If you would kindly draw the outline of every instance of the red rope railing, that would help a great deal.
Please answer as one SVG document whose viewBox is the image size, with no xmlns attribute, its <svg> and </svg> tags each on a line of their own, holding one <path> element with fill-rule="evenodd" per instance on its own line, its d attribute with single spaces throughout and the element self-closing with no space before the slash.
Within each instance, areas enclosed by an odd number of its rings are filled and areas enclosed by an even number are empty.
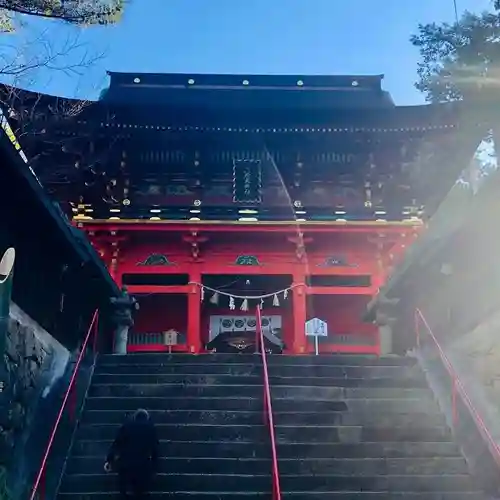
<svg viewBox="0 0 500 500">
<path fill-rule="evenodd" d="M 281 494 L 277 454 L 276 441 L 271 397 L 268 370 L 263 331 L 262 328 L 262 320 L 260 307 L 256 307 L 256 343 L 259 348 L 262 359 L 264 379 L 264 422 L 268 425 L 270 436 L 272 459 L 272 474 L 273 500 L 281 500 Z"/>
<path fill-rule="evenodd" d="M 452 385 L 452 392 L 451 396 L 452 408 L 452 423 L 455 428 L 459 423 L 459 414 L 457 408 L 457 398 L 460 397 L 473 418 L 481 434 L 486 441 L 496 463 L 500 466 L 500 447 L 495 441 L 487 428 L 485 423 L 469 397 L 465 388 L 450 360 L 444 351 L 432 330 L 421 310 L 417 308 L 415 311 L 415 330 L 417 347 L 419 348 L 421 344 L 421 336 L 420 325 L 423 324 L 438 351 L 440 358 L 451 379 Z"/>
<path fill-rule="evenodd" d="M 63 401 L 52 430 L 42 461 L 40 468 L 38 473 L 30 496 L 30 500 L 44 500 L 45 494 L 45 476 L 47 463 L 58 429 L 68 403 L 70 401 L 70 415 L 74 418 L 76 410 L 76 401 L 75 384 L 78 371 L 86 351 L 90 339 L 94 333 L 93 349 L 95 355 L 97 333 L 98 329 L 98 311 L 96 310 L 93 315 L 91 322 L 77 359 L 75 365 L 68 387 L 64 396 Z"/>
</svg>

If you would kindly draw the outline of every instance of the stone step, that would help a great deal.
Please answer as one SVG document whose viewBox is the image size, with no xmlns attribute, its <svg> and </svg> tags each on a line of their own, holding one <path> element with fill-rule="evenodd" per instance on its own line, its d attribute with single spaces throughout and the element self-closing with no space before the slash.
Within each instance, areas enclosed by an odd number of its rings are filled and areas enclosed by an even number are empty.
<svg viewBox="0 0 500 500">
<path fill-rule="evenodd" d="M 89 396 L 110 397 L 135 397 L 139 396 L 168 398 L 169 397 L 205 397 L 212 398 L 232 396 L 247 397 L 262 397 L 263 386 L 233 385 L 218 385 L 144 384 L 132 384 L 126 385 L 120 383 L 116 384 L 93 384 L 90 389 Z M 333 387 L 312 387 L 276 386 L 271 388 L 273 397 L 280 398 L 292 398 L 296 400 L 347 399 L 400 399 L 403 405 L 405 399 L 433 399 L 432 392 L 427 388 L 381 388 L 377 387 L 357 388 Z"/>
<path fill-rule="evenodd" d="M 256 386 L 263 387 L 263 375 L 241 375 L 173 374 L 107 374 L 103 373 L 94 375 L 93 384 L 102 385 L 122 384 L 127 385 L 139 384 L 194 385 Z M 427 388 L 427 383 L 424 376 L 400 378 L 390 377 L 364 378 L 346 378 L 285 376 L 270 375 L 269 382 L 271 387 L 281 386 L 296 387 L 304 386 L 313 387 L 379 388 Z"/>
<path fill-rule="evenodd" d="M 99 356 L 99 364 L 106 365 L 147 364 L 154 365 L 158 364 L 189 363 L 211 363 L 256 364 L 261 364 L 260 354 L 205 354 L 195 355 L 180 353 L 135 353 L 124 356 L 107 354 Z M 314 365 L 387 366 L 412 366 L 416 364 L 416 359 L 409 357 L 399 357 L 393 356 L 385 357 L 350 355 L 324 355 L 318 356 L 304 355 L 300 356 L 292 355 L 268 355 L 268 365 L 277 365 L 310 366 Z"/>
<path fill-rule="evenodd" d="M 480 500 L 485 497 L 479 492 L 386 492 L 376 492 L 364 491 L 346 492 L 313 491 L 309 492 L 282 492 L 282 498 L 286 500 L 330 500 L 334 499 L 339 500 Z M 208 492 L 188 491 L 184 490 L 174 492 L 155 492 L 150 495 L 153 500 L 167 499 L 180 500 L 269 500 L 270 492 L 263 492 L 259 493 L 242 491 L 229 493 L 225 492 Z M 110 495 L 118 496 L 117 490 L 112 492 L 74 493 L 63 493 L 58 495 L 58 500 L 109 500 Z"/>
<path fill-rule="evenodd" d="M 250 397 L 231 397 L 226 395 L 226 397 L 190 397 L 186 396 L 170 397 L 116 397 L 112 396 L 96 397 L 88 397 L 85 406 L 86 410 L 100 410 L 133 411 L 139 408 L 145 408 L 149 410 L 168 410 L 174 408 L 180 410 L 225 410 L 229 411 L 238 410 L 260 410 L 262 406 L 262 396 Z M 288 411 L 295 411 L 299 408 L 307 408 L 312 411 L 319 412 L 332 411 L 369 412 L 367 411 L 381 412 L 385 410 L 389 412 L 421 412 L 439 414 L 440 410 L 435 400 L 430 396 L 424 398 L 400 399 L 322 399 L 303 401 L 292 398 L 279 398 L 273 393 L 272 404 L 273 412 Z"/>
<path fill-rule="evenodd" d="M 467 474 L 467 467 L 464 458 L 438 458 L 431 459 L 399 458 L 387 459 L 383 458 L 373 459 L 336 459 L 332 458 L 316 459 L 303 458 L 279 460 L 279 473 L 287 475 L 325 475 L 329 474 L 362 476 L 363 475 L 392 475 Z M 269 474 L 271 470 L 271 459 L 237 458 L 223 458 L 219 457 L 203 458 L 175 458 L 161 458 L 157 472 L 177 474 L 216 474 L 222 471 L 230 471 L 235 474 L 246 474 L 250 470 L 256 474 L 262 475 Z M 87 474 L 100 474 L 103 467 L 103 456 L 72 457 L 68 462 L 66 471 L 70 474 L 77 474 L 83 471 Z"/>
<path fill-rule="evenodd" d="M 245 457 L 248 458 L 270 458 L 270 447 L 268 441 L 255 443 L 251 441 L 225 442 L 209 441 L 190 442 L 166 440 L 160 440 L 160 448 L 159 452 L 160 456 L 169 457 L 189 458 L 193 457 L 198 458 L 210 458 L 214 457 L 235 458 Z M 93 440 L 79 439 L 73 443 L 72 456 L 106 456 L 112 443 L 112 438 L 104 440 Z M 451 453 L 452 449 L 443 451 Z"/>
<path fill-rule="evenodd" d="M 188 442 L 195 441 L 209 441 L 213 442 L 230 441 L 269 442 L 269 432 L 266 426 L 262 425 L 229 425 L 183 424 L 179 425 L 171 424 L 172 425 L 165 424 L 161 425 L 157 425 L 157 434 L 160 439 L 182 441 Z M 77 439 L 92 440 L 113 439 L 116 435 L 120 426 L 115 424 L 98 424 L 92 425 L 84 424 L 79 426 L 77 433 Z"/>
<path fill-rule="evenodd" d="M 310 412 L 306 411 L 286 412 L 274 412 L 274 422 L 278 425 L 356 425 L 402 426 L 411 425 L 434 426 L 445 426 L 445 419 L 441 414 L 411 413 L 404 413 L 385 410 L 381 412 L 360 411 L 355 413 L 343 411 Z M 263 414 L 261 410 L 238 411 L 216 410 L 209 411 L 197 410 L 152 410 L 150 413 L 153 421 L 158 424 L 173 424 L 194 423 L 256 425 L 263 423 Z M 112 424 L 120 424 L 124 422 L 125 416 L 123 411 L 105 410 L 91 410 L 85 412 L 83 422 L 89 424 L 103 423 Z"/>
<path fill-rule="evenodd" d="M 286 364 L 307 366 L 320 365 L 331 365 L 374 366 L 413 366 L 418 364 L 416 358 L 404 356 L 387 356 L 379 357 L 372 355 L 327 354 L 317 356 L 313 355 L 270 355 L 266 358 L 270 366 L 275 365 Z"/>
<path fill-rule="evenodd" d="M 150 366 L 165 364 L 183 364 L 187 363 L 194 364 L 240 364 L 261 365 L 261 359 L 260 355 L 252 354 L 213 354 L 209 353 L 196 355 L 184 353 L 132 353 L 124 356 L 123 355 L 103 354 L 98 357 L 98 366 L 104 366 L 120 365 L 122 366 L 138 364 L 146 364 Z"/>
<path fill-rule="evenodd" d="M 465 474 L 410 475 L 381 475 L 365 476 L 331 475 L 292 475 L 280 474 L 280 484 L 283 491 L 305 492 L 310 491 L 364 491 L 397 492 L 411 491 L 416 492 L 464 492 L 477 490 L 469 475 Z M 234 492 L 238 491 L 257 492 L 271 492 L 272 483 L 270 474 L 263 475 L 253 474 L 250 469 L 246 474 L 156 474 L 151 491 L 181 491 L 189 486 L 189 490 L 204 492 Z M 70 492 L 77 492 L 114 491 L 116 487 L 116 477 L 112 474 L 103 473 L 97 474 L 79 474 L 67 475 L 64 479 L 61 486 L 61 493 Z"/>
<path fill-rule="evenodd" d="M 279 454 L 280 460 L 290 458 L 305 457 L 309 459 L 322 458 L 425 458 L 431 461 L 438 457 L 461 458 L 459 450 L 454 442 L 403 442 L 319 443 L 312 445 L 306 442 L 300 443 L 283 443 L 279 445 Z M 268 442 L 262 443 L 256 443 L 248 441 L 230 442 L 213 442 L 205 441 L 193 442 L 160 440 L 160 456 L 168 457 L 203 458 L 221 457 L 226 458 L 270 458 L 270 447 Z M 80 439 L 75 441 L 72 451 L 74 456 L 96 456 L 105 457 L 112 442 L 112 438 L 97 440 L 90 440 Z"/>
<path fill-rule="evenodd" d="M 384 427 L 376 425 L 372 426 L 318 426 L 320 425 L 308 426 L 299 425 L 293 426 L 285 426 L 279 425 L 275 427 L 275 433 L 278 443 L 308 442 L 313 446 L 317 443 L 338 443 L 383 442 L 392 441 L 451 442 L 451 432 L 446 426 L 434 427 L 426 427 L 413 425 Z"/>
<path fill-rule="evenodd" d="M 279 425 L 274 429 L 278 443 L 309 442 L 312 446 L 316 443 L 349 443 L 398 441 L 446 442 L 452 438 L 449 430 L 446 426 L 434 427 L 426 427 L 410 425 L 402 427 L 358 426 L 283 426 Z M 242 441 L 269 441 L 269 433 L 265 425 L 218 425 L 193 423 L 195 424 L 160 424 L 156 426 L 159 439 L 174 439 L 178 441 L 229 441 L 233 440 Z M 77 433 L 78 439 L 92 440 L 113 439 L 119 428 L 120 424 L 84 424 L 79 426 Z"/>
<path fill-rule="evenodd" d="M 180 374 L 195 375 L 221 375 L 262 376 L 263 369 L 261 364 L 231 363 L 192 363 L 188 361 L 184 364 L 176 363 L 164 363 L 155 365 L 131 363 L 110 365 L 102 362 L 97 364 L 95 374 L 122 375 Z M 422 371 L 418 365 L 408 366 L 384 366 L 314 365 L 308 366 L 279 364 L 281 365 L 270 365 L 268 368 L 270 376 L 295 377 L 310 377 L 353 378 L 392 378 L 396 379 L 411 378 L 420 378 L 424 376 Z"/>
</svg>

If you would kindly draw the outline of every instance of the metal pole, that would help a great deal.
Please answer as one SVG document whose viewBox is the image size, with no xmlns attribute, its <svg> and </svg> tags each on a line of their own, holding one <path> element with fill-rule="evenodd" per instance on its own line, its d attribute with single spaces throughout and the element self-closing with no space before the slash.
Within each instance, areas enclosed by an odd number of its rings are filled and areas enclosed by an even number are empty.
<svg viewBox="0 0 500 500">
<path fill-rule="evenodd" d="M 319 340 L 318 335 L 315 335 L 315 354 L 316 356 L 319 355 Z"/>
</svg>

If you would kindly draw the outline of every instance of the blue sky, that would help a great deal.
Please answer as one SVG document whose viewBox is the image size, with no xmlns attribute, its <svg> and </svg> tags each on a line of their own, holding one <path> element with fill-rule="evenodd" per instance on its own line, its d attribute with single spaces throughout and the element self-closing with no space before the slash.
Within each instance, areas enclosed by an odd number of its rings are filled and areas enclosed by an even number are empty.
<svg viewBox="0 0 500 500">
<path fill-rule="evenodd" d="M 87 53 L 99 55 L 95 64 L 82 75 L 66 75 L 60 72 L 44 73 L 28 79 L 23 85 L 43 92 L 68 96 L 95 97 L 106 82 L 105 70 L 132 72 L 230 73 L 245 74 L 385 74 L 384 87 L 392 93 L 397 104 L 412 104 L 422 102 L 422 97 L 414 88 L 418 55 L 408 41 L 410 34 L 416 31 L 417 24 L 433 21 L 454 21 L 453 0 L 169 0 L 129 0 L 130 4 L 121 23 L 112 27 L 95 27 L 83 30 L 79 35 Z M 38 21 L 15 37 L 19 43 L 44 29 L 56 44 L 76 35 L 77 29 L 43 21 Z M 490 5 L 491 0 L 457 0 L 459 10 L 481 11 Z M 72 53 L 71 58 L 81 57 L 80 53 Z"/>
</svg>

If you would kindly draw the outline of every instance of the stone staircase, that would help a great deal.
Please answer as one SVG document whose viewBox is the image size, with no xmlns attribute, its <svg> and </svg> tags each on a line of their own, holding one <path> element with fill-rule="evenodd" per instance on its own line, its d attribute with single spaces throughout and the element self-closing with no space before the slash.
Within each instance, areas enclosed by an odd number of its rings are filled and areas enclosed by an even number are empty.
<svg viewBox="0 0 500 500">
<path fill-rule="evenodd" d="M 350 500 L 472 500 L 482 496 L 471 477 L 420 369 L 411 358 L 376 359 L 342 356 L 275 356 L 268 357 L 277 438 L 280 475 L 283 498 L 310 500 L 336 498 Z M 262 368 L 259 355 L 199 355 L 136 354 L 127 356 L 102 356 L 98 364 L 59 491 L 59 500 L 94 500 L 108 498 L 117 489 L 115 475 L 103 473 L 103 464 L 108 448 L 126 414 L 140 407 L 148 409 L 158 427 L 161 443 L 161 466 L 153 487 L 152 498 L 243 500 L 271 498 L 271 461 L 268 429 L 263 424 L 262 399 Z"/>
<path fill-rule="evenodd" d="M 388 358 L 380 359 L 352 356 L 306 356 L 294 357 L 282 356 L 269 358 L 273 407 L 277 431 L 280 480 L 283 498 L 317 499 L 382 500 L 469 500 L 481 498 L 482 494 L 469 474 L 466 463 L 455 443 L 424 376 L 416 361 L 411 358 Z"/>
<path fill-rule="evenodd" d="M 253 491 L 256 497 L 266 498 L 271 490 L 271 471 L 269 433 L 263 422 L 263 377 L 260 357 L 253 355 L 193 355 L 136 354 L 125 356 L 102 356 L 98 362 L 79 428 L 77 432 L 59 492 L 59 500 L 77 500 L 109 499 L 111 492 L 117 492 L 116 477 L 103 471 L 103 465 L 107 451 L 125 415 L 141 407 L 148 409 L 157 427 L 161 443 L 161 463 L 152 490 L 152 498 L 193 499 L 199 497 L 210 499 L 230 499 L 250 498 Z"/>
</svg>

